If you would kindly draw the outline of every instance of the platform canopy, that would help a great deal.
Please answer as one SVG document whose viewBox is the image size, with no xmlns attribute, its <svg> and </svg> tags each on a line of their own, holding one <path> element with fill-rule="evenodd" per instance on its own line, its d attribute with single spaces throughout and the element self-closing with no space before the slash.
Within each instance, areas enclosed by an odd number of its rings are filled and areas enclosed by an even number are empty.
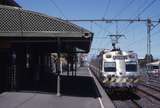
<svg viewBox="0 0 160 108">
<path fill-rule="evenodd" d="M 147 66 L 160 66 L 160 61 L 154 61 L 156 62 L 147 63 Z"/>
<path fill-rule="evenodd" d="M 93 36 L 93 33 L 85 29 L 67 21 L 54 17 L 47 16 L 47 15 L 31 11 L 25 10 L 19 7 L 15 7 L 9 6 L 0 5 L 0 40 L 6 40 L 12 43 L 24 43 L 35 46 L 39 46 L 49 49 L 47 50 L 53 49 L 54 51 L 58 51 L 57 46 L 57 40 L 60 40 L 61 46 L 61 51 L 64 52 L 68 51 L 75 52 L 77 48 L 78 49 L 82 49 L 78 51 L 85 52 L 89 52 Z"/>
<path fill-rule="evenodd" d="M 17 7 L 22 7 L 17 3 L 14 1 L 16 0 L 0 0 L 0 4 L 5 5 Z"/>
</svg>

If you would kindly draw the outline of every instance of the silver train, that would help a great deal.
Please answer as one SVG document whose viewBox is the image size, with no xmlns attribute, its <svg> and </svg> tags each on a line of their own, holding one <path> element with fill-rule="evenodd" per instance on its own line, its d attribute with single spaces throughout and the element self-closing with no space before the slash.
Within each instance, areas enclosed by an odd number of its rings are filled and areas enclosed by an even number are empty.
<svg viewBox="0 0 160 108">
<path fill-rule="evenodd" d="M 91 70 L 104 87 L 109 88 L 127 88 L 132 89 L 137 87 L 137 84 L 139 80 L 140 75 L 139 70 L 138 59 L 137 54 L 131 51 L 128 52 L 122 51 L 119 49 L 115 49 L 113 50 L 105 50 L 101 51 L 99 55 L 91 60 L 90 64 L 89 66 Z"/>
</svg>

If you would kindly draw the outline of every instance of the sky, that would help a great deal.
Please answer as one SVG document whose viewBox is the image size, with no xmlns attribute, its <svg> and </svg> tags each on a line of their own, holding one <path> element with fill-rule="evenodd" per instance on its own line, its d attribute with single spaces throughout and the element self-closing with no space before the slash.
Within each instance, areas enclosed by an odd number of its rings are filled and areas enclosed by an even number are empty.
<svg viewBox="0 0 160 108">
<path fill-rule="evenodd" d="M 109 19 L 145 19 L 149 18 L 152 20 L 156 20 L 158 21 L 160 17 L 160 0 L 14 0 L 21 5 L 24 9 L 34 11 L 48 15 L 64 19 L 104 19 L 102 18 Z M 132 22 L 134 23 L 128 22 L 119 22 L 115 23 L 115 22 L 110 23 L 102 22 L 72 22 L 74 23 L 93 32 L 94 36 L 90 52 L 90 56 L 97 55 L 100 51 L 96 49 L 111 49 L 111 41 L 108 35 L 115 34 L 117 30 L 118 34 L 122 34 L 126 37 L 122 37 L 119 41 L 118 48 L 119 46 L 122 50 L 129 51 L 127 50 L 132 51 L 131 50 L 135 52 L 139 55 L 139 58 L 143 58 L 145 55 L 147 51 L 147 28 L 146 23 L 142 22 Z M 151 32 L 151 53 L 154 57 L 155 58 L 160 58 L 160 24 L 154 28 Z M 154 26 L 157 23 L 153 23 Z"/>
</svg>

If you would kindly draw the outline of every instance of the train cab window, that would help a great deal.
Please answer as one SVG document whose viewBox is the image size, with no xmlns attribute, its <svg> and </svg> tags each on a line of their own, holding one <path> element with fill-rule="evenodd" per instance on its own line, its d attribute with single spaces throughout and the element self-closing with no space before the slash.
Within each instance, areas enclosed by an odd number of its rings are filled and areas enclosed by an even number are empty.
<svg viewBox="0 0 160 108">
<path fill-rule="evenodd" d="M 104 71 L 107 72 L 116 72 L 116 63 L 114 62 L 104 62 Z"/>
<path fill-rule="evenodd" d="M 131 72 L 136 72 L 137 70 L 137 63 L 135 62 L 126 62 L 126 71 Z"/>
</svg>

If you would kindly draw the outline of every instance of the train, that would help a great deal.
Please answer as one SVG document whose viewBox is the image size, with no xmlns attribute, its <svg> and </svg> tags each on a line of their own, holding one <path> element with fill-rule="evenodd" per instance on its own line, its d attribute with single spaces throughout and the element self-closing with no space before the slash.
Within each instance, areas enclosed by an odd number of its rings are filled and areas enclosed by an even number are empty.
<svg viewBox="0 0 160 108">
<path fill-rule="evenodd" d="M 158 77 L 160 76 L 160 61 L 153 61 L 155 62 L 147 63 L 146 65 L 148 70 L 148 74 L 149 76 Z"/>
<path fill-rule="evenodd" d="M 115 49 L 115 48 L 111 50 L 107 49 L 101 51 L 96 57 L 92 58 L 89 64 L 89 67 L 90 69 L 97 78 L 102 85 L 106 88 L 112 88 L 110 89 L 116 88 L 120 88 L 135 89 L 137 88 L 137 83 L 138 85 L 140 75 L 138 62 L 138 58 L 137 54 L 132 51 L 123 51 L 120 49 Z"/>
</svg>

